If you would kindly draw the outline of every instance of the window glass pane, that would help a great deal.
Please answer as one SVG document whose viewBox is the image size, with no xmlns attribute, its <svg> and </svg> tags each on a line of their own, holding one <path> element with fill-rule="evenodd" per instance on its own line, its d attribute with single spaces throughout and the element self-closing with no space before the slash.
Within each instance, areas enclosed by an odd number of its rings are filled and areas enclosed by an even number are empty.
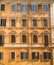
<svg viewBox="0 0 54 65">
<path fill-rule="evenodd" d="M 1 11 L 5 11 L 5 4 L 1 4 Z"/>
<path fill-rule="evenodd" d="M 23 12 L 27 12 L 28 10 L 28 9 L 27 5 L 23 4 L 22 6 L 21 4 L 21 11 Z"/>
<path fill-rule="evenodd" d="M 22 43 L 26 43 L 26 35 L 22 35 Z"/>
<path fill-rule="evenodd" d="M 12 4 L 11 7 L 12 11 L 17 11 L 17 5 L 16 4 Z"/>
<path fill-rule="evenodd" d="M 6 26 L 6 19 L 1 19 L 1 26 Z"/>
<path fill-rule="evenodd" d="M 21 52 L 21 59 L 28 59 L 28 52 Z"/>
<path fill-rule="evenodd" d="M 47 46 L 48 46 L 49 42 L 48 37 L 48 35 L 44 35 L 44 45 Z"/>
<path fill-rule="evenodd" d="M 38 10 L 38 5 L 37 4 L 33 4 L 31 7 L 32 12 L 37 12 Z"/>
<path fill-rule="evenodd" d="M 15 52 L 11 52 L 11 60 L 15 60 Z"/>
<path fill-rule="evenodd" d="M 22 26 L 25 27 L 26 25 L 26 19 L 22 19 Z"/>
<path fill-rule="evenodd" d="M 39 53 L 37 52 L 32 52 L 32 59 L 39 59 Z"/>
<path fill-rule="evenodd" d="M 46 4 L 44 5 L 43 6 L 43 12 L 48 12 L 48 5 Z"/>
<path fill-rule="evenodd" d="M 44 52 L 44 58 L 45 60 L 49 60 L 51 57 L 51 56 L 50 52 Z"/>
<path fill-rule="evenodd" d="M 37 20 L 35 19 L 33 19 L 33 26 L 37 26 Z"/>
<path fill-rule="evenodd" d="M 16 24 L 15 19 L 12 19 L 11 22 L 11 26 L 15 26 Z"/>
<path fill-rule="evenodd" d="M 0 19 L 0 26 L 6 26 L 6 19 Z"/>
<path fill-rule="evenodd" d="M 48 26 L 48 22 L 47 19 L 44 19 L 43 21 L 44 27 L 47 27 Z"/>
<path fill-rule="evenodd" d="M 0 52 L 0 60 L 4 59 L 3 58 L 3 52 Z"/>
<path fill-rule="evenodd" d="M 15 37 L 15 35 L 11 35 L 11 43 L 15 43 L 16 42 Z"/>
<path fill-rule="evenodd" d="M 38 43 L 38 40 L 37 35 L 33 35 L 33 43 Z"/>
<path fill-rule="evenodd" d="M 0 35 L 0 46 L 3 46 L 4 44 L 4 35 Z"/>
</svg>

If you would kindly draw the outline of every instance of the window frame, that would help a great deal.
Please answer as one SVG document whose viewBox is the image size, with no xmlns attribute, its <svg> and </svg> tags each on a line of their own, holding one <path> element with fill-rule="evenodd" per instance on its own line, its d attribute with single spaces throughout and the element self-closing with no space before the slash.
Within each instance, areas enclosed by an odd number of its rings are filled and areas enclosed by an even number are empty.
<svg viewBox="0 0 54 65">
<path fill-rule="evenodd" d="M 37 18 L 36 18 L 32 18 L 32 27 L 36 28 L 38 26 L 38 22 Z M 35 19 L 37 24 L 36 26 L 33 26 L 33 20 Z"/>
<path fill-rule="evenodd" d="M 45 43 L 44 40 L 44 35 L 48 35 L 48 44 L 47 46 L 51 45 L 50 44 L 49 40 L 50 42 L 50 38 L 49 37 L 50 37 L 49 33 L 43 33 L 43 43 Z M 46 45 L 44 44 L 43 44 L 44 46 Z"/>
<path fill-rule="evenodd" d="M 32 43 L 36 45 L 38 44 L 38 33 L 32 33 Z M 33 35 L 37 35 L 37 43 L 34 43 L 33 40 Z"/>
<path fill-rule="evenodd" d="M 31 12 L 33 13 L 37 13 L 38 11 L 38 4 L 36 3 L 31 3 Z M 37 5 L 37 11 L 32 11 L 32 7 L 33 5 Z"/>
<path fill-rule="evenodd" d="M 10 60 L 15 61 L 16 59 L 16 51 L 11 51 L 10 54 Z M 15 59 L 11 59 L 11 53 L 14 52 L 15 54 Z"/>
<path fill-rule="evenodd" d="M 3 58 L 1 59 L 0 60 L 4 60 L 4 52 L 3 51 L 0 53 L 3 53 Z"/>
<path fill-rule="evenodd" d="M 43 57 L 44 61 L 48 61 L 52 58 L 50 57 L 51 58 L 44 59 L 44 53 L 46 53 L 50 54 L 51 57 L 51 54 L 50 52 L 43 52 Z"/>
<path fill-rule="evenodd" d="M 10 42 L 11 44 L 15 44 L 16 42 L 16 34 L 12 34 L 11 32 L 10 37 Z M 11 42 L 11 35 L 15 35 L 15 42 Z"/>
<path fill-rule="evenodd" d="M 1 10 L 1 6 L 2 4 L 6 5 L 6 3 L 0 3 L 0 10 L 1 12 L 5 12 L 6 11 L 6 7 L 5 5 L 5 10 L 3 11 Z"/>
<path fill-rule="evenodd" d="M 42 22 L 43 27 L 45 28 L 49 27 L 49 26 L 48 22 L 49 24 L 48 18 L 43 18 Z M 44 26 L 44 21 L 43 20 L 46 19 L 47 19 L 47 26 Z"/>
<path fill-rule="evenodd" d="M 24 59 L 26 58 L 22 59 L 21 57 L 21 54 L 20 55 L 21 60 L 25 60 L 23 61 L 28 60 L 28 58 Z M 30 54 L 26 51 L 26 52 L 25 52 L 25 51 L 20 53 L 24 53 Z M 27 56 L 29 56 L 28 54 Z"/>
<path fill-rule="evenodd" d="M 26 33 L 22 33 L 21 36 L 21 43 L 23 44 L 27 44 L 28 43 L 27 36 L 28 38 L 28 34 Z M 26 42 L 22 42 L 22 35 L 26 35 Z"/>
<path fill-rule="evenodd" d="M 11 18 L 10 21 L 10 26 L 13 27 L 16 27 L 16 22 L 16 18 Z M 15 25 L 13 26 L 12 25 L 12 20 L 15 19 Z"/>
<path fill-rule="evenodd" d="M 8 22 L 5 21 L 5 26 L 4 25 L 3 23 L 1 26 L 1 20 L 4 19 L 2 20 L 8 20 L 5 18 L 0 18 L 0 27 L 2 27 L 6 27 L 6 23 Z"/>
<path fill-rule="evenodd" d="M 25 28 L 29 25 L 28 24 L 27 18 L 22 18 L 21 21 L 21 26 L 24 28 Z M 22 20 L 25 19 L 26 21 L 26 26 L 23 26 L 22 23 L 23 25 Z"/>
<path fill-rule="evenodd" d="M 18 11 L 18 7 L 17 3 L 11 3 L 10 8 L 11 8 L 11 12 L 16 12 Z M 12 5 L 15 5 L 15 10 L 13 11 L 12 9 Z M 16 8 L 16 6 L 17 6 L 17 7 Z"/>
<path fill-rule="evenodd" d="M 43 3 L 45 4 L 42 4 L 42 12 L 44 13 L 48 13 L 49 11 L 49 6 L 48 5 L 50 4 L 47 3 Z M 47 11 L 43 11 L 43 5 L 46 5 L 48 6 L 48 11 L 46 12 Z"/>
<path fill-rule="evenodd" d="M 22 3 L 20 9 L 21 12 L 23 13 L 27 13 L 28 12 L 28 8 L 28 4 L 26 3 Z M 27 9 L 26 9 L 22 10 L 22 5 L 26 6 L 24 5 L 26 5 Z M 26 10 L 27 10 L 26 12 L 25 10 Z"/>
</svg>

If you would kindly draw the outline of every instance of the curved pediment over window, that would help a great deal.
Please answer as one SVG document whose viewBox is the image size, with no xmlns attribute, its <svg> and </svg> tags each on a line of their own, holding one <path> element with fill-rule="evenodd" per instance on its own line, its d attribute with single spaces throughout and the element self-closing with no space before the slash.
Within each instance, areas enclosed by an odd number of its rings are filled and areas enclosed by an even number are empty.
<svg viewBox="0 0 54 65">
<path fill-rule="evenodd" d="M 1 29 L 0 34 L 5 34 L 6 32 L 2 30 Z"/>
<path fill-rule="evenodd" d="M 17 32 L 13 30 L 9 32 L 11 33 L 9 34 L 16 34 Z"/>
</svg>

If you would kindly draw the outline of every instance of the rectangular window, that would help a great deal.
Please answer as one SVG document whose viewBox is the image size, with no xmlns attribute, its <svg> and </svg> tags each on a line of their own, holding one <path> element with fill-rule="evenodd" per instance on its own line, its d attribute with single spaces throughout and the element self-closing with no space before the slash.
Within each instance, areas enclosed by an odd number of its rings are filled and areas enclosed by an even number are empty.
<svg viewBox="0 0 54 65">
<path fill-rule="evenodd" d="M 33 21 L 32 26 L 35 27 L 37 26 L 37 21 L 38 20 L 34 19 L 33 19 L 32 23 Z"/>
<path fill-rule="evenodd" d="M 1 4 L 1 11 L 5 11 L 5 4 Z"/>
<path fill-rule="evenodd" d="M 24 60 L 28 59 L 28 52 L 21 52 L 21 59 Z"/>
<path fill-rule="evenodd" d="M 38 43 L 38 38 L 36 34 L 33 34 L 33 38 L 32 36 L 33 40 L 33 43 Z"/>
<path fill-rule="evenodd" d="M 23 12 L 27 12 L 28 10 L 28 8 L 26 4 L 22 4 L 21 7 L 21 11 Z"/>
<path fill-rule="evenodd" d="M 42 7 L 43 12 L 48 12 L 49 9 L 48 4 L 43 4 Z"/>
<path fill-rule="evenodd" d="M 31 7 L 31 11 L 33 12 L 37 12 L 38 10 L 38 5 L 36 4 L 32 4 Z"/>
<path fill-rule="evenodd" d="M 17 7 L 18 8 L 16 4 L 12 4 L 11 7 L 12 12 L 13 11 L 17 11 Z"/>
<path fill-rule="evenodd" d="M 15 27 L 16 26 L 16 22 L 15 19 L 11 19 L 11 26 Z"/>
<path fill-rule="evenodd" d="M 11 60 L 15 60 L 15 52 L 11 52 Z"/>
<path fill-rule="evenodd" d="M 48 46 L 49 42 L 48 37 L 48 35 L 44 35 L 44 45 L 47 46 Z"/>
<path fill-rule="evenodd" d="M 37 60 L 39 59 L 39 53 L 37 52 L 32 52 L 32 59 Z"/>
<path fill-rule="evenodd" d="M 44 60 L 48 60 L 51 59 L 51 55 L 50 52 L 44 52 Z"/>
<path fill-rule="evenodd" d="M 0 19 L 0 26 L 4 26 L 5 28 L 6 24 L 6 19 Z"/>
<path fill-rule="evenodd" d="M 0 46 L 3 46 L 4 44 L 4 35 L 0 35 Z"/>
<path fill-rule="evenodd" d="M 44 27 L 47 27 L 48 25 L 48 20 L 47 19 L 43 19 L 43 23 Z"/>
<path fill-rule="evenodd" d="M 0 60 L 3 60 L 3 52 L 0 52 Z"/>
<path fill-rule="evenodd" d="M 24 33 L 22 36 L 22 43 L 26 43 L 27 41 L 26 35 Z"/>
<path fill-rule="evenodd" d="M 26 24 L 26 19 L 22 19 L 22 26 L 25 27 L 26 27 L 27 23 Z"/>
<path fill-rule="evenodd" d="M 11 43 L 15 43 L 16 42 L 15 35 L 11 35 Z"/>
</svg>

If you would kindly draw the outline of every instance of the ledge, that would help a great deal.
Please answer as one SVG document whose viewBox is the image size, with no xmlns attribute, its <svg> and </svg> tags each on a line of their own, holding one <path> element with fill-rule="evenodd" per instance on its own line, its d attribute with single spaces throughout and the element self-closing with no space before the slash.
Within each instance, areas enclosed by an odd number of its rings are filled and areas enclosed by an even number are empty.
<svg viewBox="0 0 54 65">
<path fill-rule="evenodd" d="M 0 2 L 15 2 L 19 1 L 24 2 L 30 2 L 33 1 L 31 2 L 43 3 L 53 3 L 54 1 L 54 0 L 0 0 Z"/>
</svg>

